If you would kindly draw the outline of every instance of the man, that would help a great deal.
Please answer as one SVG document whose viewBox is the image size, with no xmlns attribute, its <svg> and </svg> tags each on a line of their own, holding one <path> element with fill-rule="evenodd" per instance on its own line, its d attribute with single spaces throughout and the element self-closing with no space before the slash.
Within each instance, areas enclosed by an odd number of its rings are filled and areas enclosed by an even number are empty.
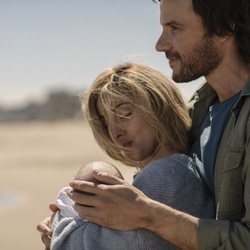
<svg viewBox="0 0 250 250">
<path fill-rule="evenodd" d="M 190 103 L 190 113 L 193 121 L 190 133 L 191 147 L 190 154 L 194 157 L 201 175 L 211 192 L 214 193 L 217 207 L 215 220 L 207 220 L 194 217 L 152 200 L 124 181 L 104 173 L 96 173 L 95 178 L 107 184 L 95 185 L 89 182 L 74 181 L 70 184 L 74 189 L 95 194 L 95 196 L 91 196 L 77 192 L 72 192 L 71 197 L 76 203 L 76 209 L 81 216 L 91 221 L 113 229 L 128 230 L 142 228 L 153 231 L 172 243 L 184 249 L 250 249 L 250 100 L 250 5 L 249 0 L 230 0 L 226 1 L 210 0 L 162 0 L 160 4 L 162 33 L 156 45 L 157 50 L 165 53 L 173 72 L 172 78 L 177 82 L 188 82 L 201 76 L 205 76 L 207 83 L 197 91 Z"/>
</svg>

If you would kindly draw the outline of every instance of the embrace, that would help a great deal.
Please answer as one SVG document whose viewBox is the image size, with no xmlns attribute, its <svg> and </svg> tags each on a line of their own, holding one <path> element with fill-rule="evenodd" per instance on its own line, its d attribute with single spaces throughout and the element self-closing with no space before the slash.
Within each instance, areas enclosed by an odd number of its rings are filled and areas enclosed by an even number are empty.
<svg viewBox="0 0 250 250">
<path fill-rule="evenodd" d="M 204 76 L 206 81 L 194 94 L 187 107 L 175 85 L 161 73 L 144 65 L 129 63 L 114 66 L 99 74 L 83 99 L 84 112 L 98 144 L 110 157 L 127 165 L 138 167 L 138 172 L 132 184 L 127 183 L 114 166 L 103 162 L 96 162 L 80 169 L 75 179 L 70 184 L 70 188 L 61 190 L 58 196 L 56 204 L 51 205 L 51 210 L 56 214 L 37 225 L 42 235 L 42 240 L 47 249 L 57 250 L 98 249 L 112 250 L 129 249 L 217 249 L 233 250 L 250 249 L 250 0 L 230 0 L 226 1 L 210 0 L 160 0 L 160 22 L 163 30 L 156 44 L 156 50 L 164 53 L 172 70 L 172 79 L 176 82 L 188 82 Z"/>
</svg>

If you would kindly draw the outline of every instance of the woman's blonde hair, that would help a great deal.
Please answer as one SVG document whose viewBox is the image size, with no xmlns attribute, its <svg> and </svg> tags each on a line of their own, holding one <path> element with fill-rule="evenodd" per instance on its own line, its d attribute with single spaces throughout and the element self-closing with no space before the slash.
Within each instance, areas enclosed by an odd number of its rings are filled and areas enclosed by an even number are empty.
<svg viewBox="0 0 250 250">
<path fill-rule="evenodd" d="M 122 147 L 113 141 L 106 123 L 98 107 L 108 107 L 112 101 L 116 101 L 124 98 L 141 110 L 143 113 L 148 125 L 152 127 L 155 132 L 155 135 L 160 145 L 167 145 L 176 152 L 185 153 L 187 150 L 187 144 L 188 130 L 190 126 L 190 119 L 185 104 L 177 87 L 161 73 L 147 66 L 133 63 L 125 63 L 105 70 L 96 78 L 88 91 L 84 96 L 83 101 L 83 109 L 85 112 L 85 116 L 93 132 L 95 139 L 102 149 L 113 159 L 118 160 L 127 165 L 136 166 L 137 163 L 127 158 L 123 152 Z"/>
</svg>

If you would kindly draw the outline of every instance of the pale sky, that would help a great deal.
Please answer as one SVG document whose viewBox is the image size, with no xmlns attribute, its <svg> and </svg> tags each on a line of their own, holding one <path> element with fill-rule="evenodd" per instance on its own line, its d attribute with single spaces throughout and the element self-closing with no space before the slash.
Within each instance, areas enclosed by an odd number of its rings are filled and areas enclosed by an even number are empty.
<svg viewBox="0 0 250 250">
<path fill-rule="evenodd" d="M 156 52 L 154 47 L 161 30 L 159 22 L 159 5 L 154 3 L 150 0 L 32 0 L 0 0 L 0 104 L 9 105 L 17 104 L 43 96 L 43 94 L 52 89 L 57 89 L 61 87 L 69 89 L 81 90 L 87 87 L 102 70 L 117 63 L 129 60 L 134 62 L 147 64 L 171 77 L 171 71 L 163 53 Z M 201 81 L 178 85 L 187 99 Z"/>
</svg>

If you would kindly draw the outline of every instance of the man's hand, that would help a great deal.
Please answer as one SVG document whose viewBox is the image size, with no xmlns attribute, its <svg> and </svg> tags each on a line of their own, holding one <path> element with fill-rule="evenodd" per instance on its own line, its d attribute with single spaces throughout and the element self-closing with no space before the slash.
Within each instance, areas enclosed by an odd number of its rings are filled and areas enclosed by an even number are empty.
<svg viewBox="0 0 250 250">
<path fill-rule="evenodd" d="M 148 206 L 146 204 L 150 199 L 147 197 L 139 190 L 125 181 L 105 173 L 97 172 L 93 172 L 94 178 L 105 184 L 95 184 L 91 182 L 81 181 L 75 180 L 69 184 L 74 189 L 69 195 L 71 199 L 75 201 L 75 208 L 81 217 L 103 226 L 120 230 L 131 230 L 144 227 L 148 220 L 147 211 Z"/>
<path fill-rule="evenodd" d="M 74 189 L 69 195 L 76 203 L 75 208 L 81 217 L 100 225 L 114 229 L 121 230 L 132 230 L 142 228 L 147 229 L 157 234 L 177 246 L 183 249 L 198 249 L 197 232 L 198 219 L 192 216 L 179 211 L 151 199 L 146 196 L 139 190 L 125 181 L 117 178 L 106 173 L 94 172 L 93 174 L 96 179 L 105 184 L 95 184 L 91 182 L 81 181 L 74 181 L 69 184 Z"/>
</svg>

